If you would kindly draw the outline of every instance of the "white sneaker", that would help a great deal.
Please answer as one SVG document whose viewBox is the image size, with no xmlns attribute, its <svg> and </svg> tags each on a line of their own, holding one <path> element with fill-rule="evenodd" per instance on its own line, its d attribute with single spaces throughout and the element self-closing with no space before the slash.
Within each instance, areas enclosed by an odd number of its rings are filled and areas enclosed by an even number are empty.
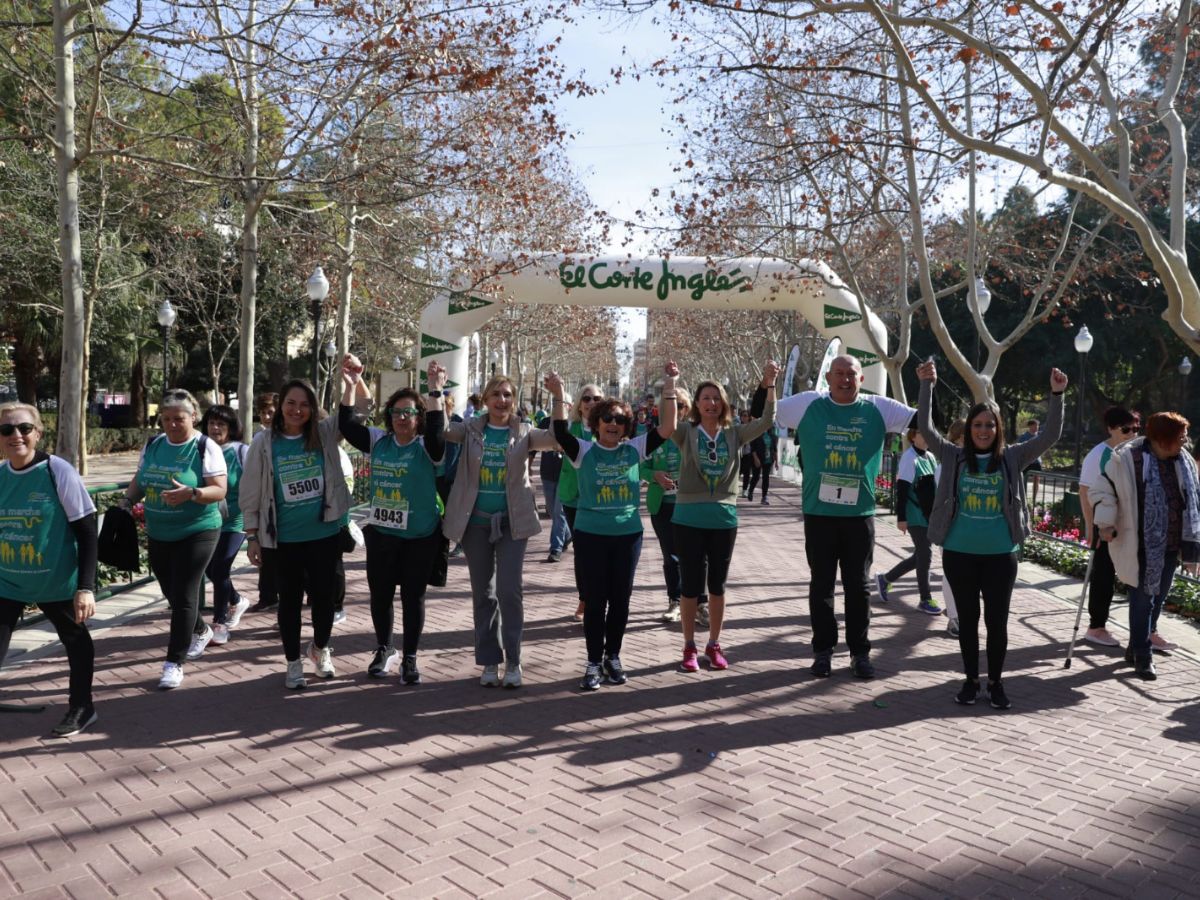
<svg viewBox="0 0 1200 900">
<path fill-rule="evenodd" d="M 501 682 L 498 672 L 498 665 L 493 664 L 484 666 L 480 681 L 481 686 L 488 687 L 494 687 L 499 686 Z"/>
<path fill-rule="evenodd" d="M 250 600 L 238 594 L 237 602 L 231 607 L 227 616 L 227 620 L 226 624 L 229 629 L 235 629 L 240 623 L 241 619 L 244 614 L 250 607 Z"/>
<path fill-rule="evenodd" d="M 316 670 L 316 675 L 321 678 L 327 679 L 335 676 L 335 672 L 331 656 L 331 651 L 329 647 L 317 649 L 314 643 L 310 642 L 308 650 L 308 657 L 312 662 Z"/>
<path fill-rule="evenodd" d="M 218 624 L 212 625 L 212 634 L 211 643 L 214 645 L 223 645 L 227 643 L 230 637 L 230 629 L 228 625 Z"/>
<path fill-rule="evenodd" d="M 194 660 L 200 658 L 208 645 L 212 640 L 214 636 L 213 630 L 206 625 L 203 633 L 199 634 L 193 634 L 186 656 L 187 660 Z"/>
<path fill-rule="evenodd" d="M 669 623 L 679 622 L 681 617 L 680 607 L 678 601 L 670 601 L 666 610 L 662 615 L 662 622 Z"/>
<path fill-rule="evenodd" d="M 182 683 L 184 678 L 184 674 L 182 665 L 170 662 L 166 662 L 163 666 L 162 674 L 158 685 L 160 689 L 167 690 L 178 688 Z"/>
<path fill-rule="evenodd" d="M 503 687 L 513 689 L 522 687 L 522 670 L 520 664 L 514 664 L 507 665 L 503 679 Z"/>
<path fill-rule="evenodd" d="M 287 662 L 285 684 L 286 688 L 294 690 L 306 688 L 307 684 L 304 674 L 304 667 L 302 658 L 296 660 Z"/>
<path fill-rule="evenodd" d="M 709 625 L 709 616 L 707 603 L 706 604 L 698 605 L 695 623 L 698 627 L 707 628 Z"/>
<path fill-rule="evenodd" d="M 334 626 L 342 622 L 346 620 L 346 613 L 344 608 L 339 608 L 334 611 L 333 622 Z"/>
</svg>

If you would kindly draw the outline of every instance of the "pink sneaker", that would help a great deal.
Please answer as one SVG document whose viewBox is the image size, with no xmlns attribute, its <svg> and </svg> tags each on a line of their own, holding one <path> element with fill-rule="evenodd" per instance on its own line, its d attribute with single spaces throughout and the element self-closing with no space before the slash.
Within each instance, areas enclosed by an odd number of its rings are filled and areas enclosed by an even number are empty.
<svg viewBox="0 0 1200 900">
<path fill-rule="evenodd" d="M 704 653 L 708 660 L 710 669 L 719 670 L 724 670 L 728 668 L 729 664 L 722 652 L 719 643 L 711 642 L 706 645 Z"/>
<path fill-rule="evenodd" d="M 698 656 L 697 650 L 695 646 L 690 644 L 685 646 L 683 653 L 683 658 L 679 668 L 679 672 L 692 673 L 699 671 Z"/>
</svg>

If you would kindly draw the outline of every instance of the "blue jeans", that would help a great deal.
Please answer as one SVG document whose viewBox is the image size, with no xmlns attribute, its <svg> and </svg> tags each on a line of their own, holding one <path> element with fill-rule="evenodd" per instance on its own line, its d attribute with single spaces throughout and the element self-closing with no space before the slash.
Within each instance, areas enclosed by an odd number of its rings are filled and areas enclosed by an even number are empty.
<svg viewBox="0 0 1200 900">
<path fill-rule="evenodd" d="M 1178 551 L 1171 551 L 1166 554 L 1160 584 L 1156 586 L 1145 585 L 1144 567 L 1139 574 L 1139 585 L 1129 590 L 1129 625 L 1130 633 L 1129 648 L 1135 657 L 1149 657 L 1151 653 L 1150 634 L 1155 630 L 1166 597 L 1170 590 L 1178 563 Z"/>
<path fill-rule="evenodd" d="M 547 509 L 552 523 L 550 537 L 550 552 L 562 552 L 570 536 L 570 529 L 567 521 L 562 502 L 557 497 L 558 482 L 543 481 L 542 486 Z"/>
</svg>

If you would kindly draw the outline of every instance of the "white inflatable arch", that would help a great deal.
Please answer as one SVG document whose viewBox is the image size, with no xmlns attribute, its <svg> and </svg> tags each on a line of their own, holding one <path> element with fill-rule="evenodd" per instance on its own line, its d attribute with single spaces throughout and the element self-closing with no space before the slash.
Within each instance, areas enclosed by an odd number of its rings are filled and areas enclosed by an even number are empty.
<svg viewBox="0 0 1200 900">
<path fill-rule="evenodd" d="M 486 290 L 455 285 L 437 295 L 422 313 L 419 367 L 421 383 L 430 360 L 446 366 L 458 410 L 466 407 L 470 337 L 501 309 L 501 302 L 627 307 L 706 309 L 719 316 L 723 310 L 792 309 L 800 312 L 826 339 L 841 338 L 844 349 L 863 363 L 866 390 L 883 394 L 888 379 L 867 335 L 868 327 L 882 347 L 887 340 L 884 324 L 851 293 L 829 267 L 818 261 L 789 262 L 774 258 L 713 259 L 674 256 L 646 258 L 547 255 L 525 258 L 515 271 L 489 279 Z"/>
</svg>

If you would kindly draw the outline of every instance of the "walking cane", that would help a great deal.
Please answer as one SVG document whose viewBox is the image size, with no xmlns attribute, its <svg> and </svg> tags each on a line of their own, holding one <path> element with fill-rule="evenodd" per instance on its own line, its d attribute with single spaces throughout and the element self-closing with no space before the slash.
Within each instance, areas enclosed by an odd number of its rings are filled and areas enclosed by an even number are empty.
<svg viewBox="0 0 1200 900">
<path fill-rule="evenodd" d="M 1084 580 L 1072 637 L 1068 649 L 1068 653 L 1064 665 L 1064 669 L 1070 669 L 1074 649 L 1078 636 L 1083 610 L 1087 596 L 1095 557 L 1095 547 L 1089 545 L 1089 558 Z"/>
</svg>

